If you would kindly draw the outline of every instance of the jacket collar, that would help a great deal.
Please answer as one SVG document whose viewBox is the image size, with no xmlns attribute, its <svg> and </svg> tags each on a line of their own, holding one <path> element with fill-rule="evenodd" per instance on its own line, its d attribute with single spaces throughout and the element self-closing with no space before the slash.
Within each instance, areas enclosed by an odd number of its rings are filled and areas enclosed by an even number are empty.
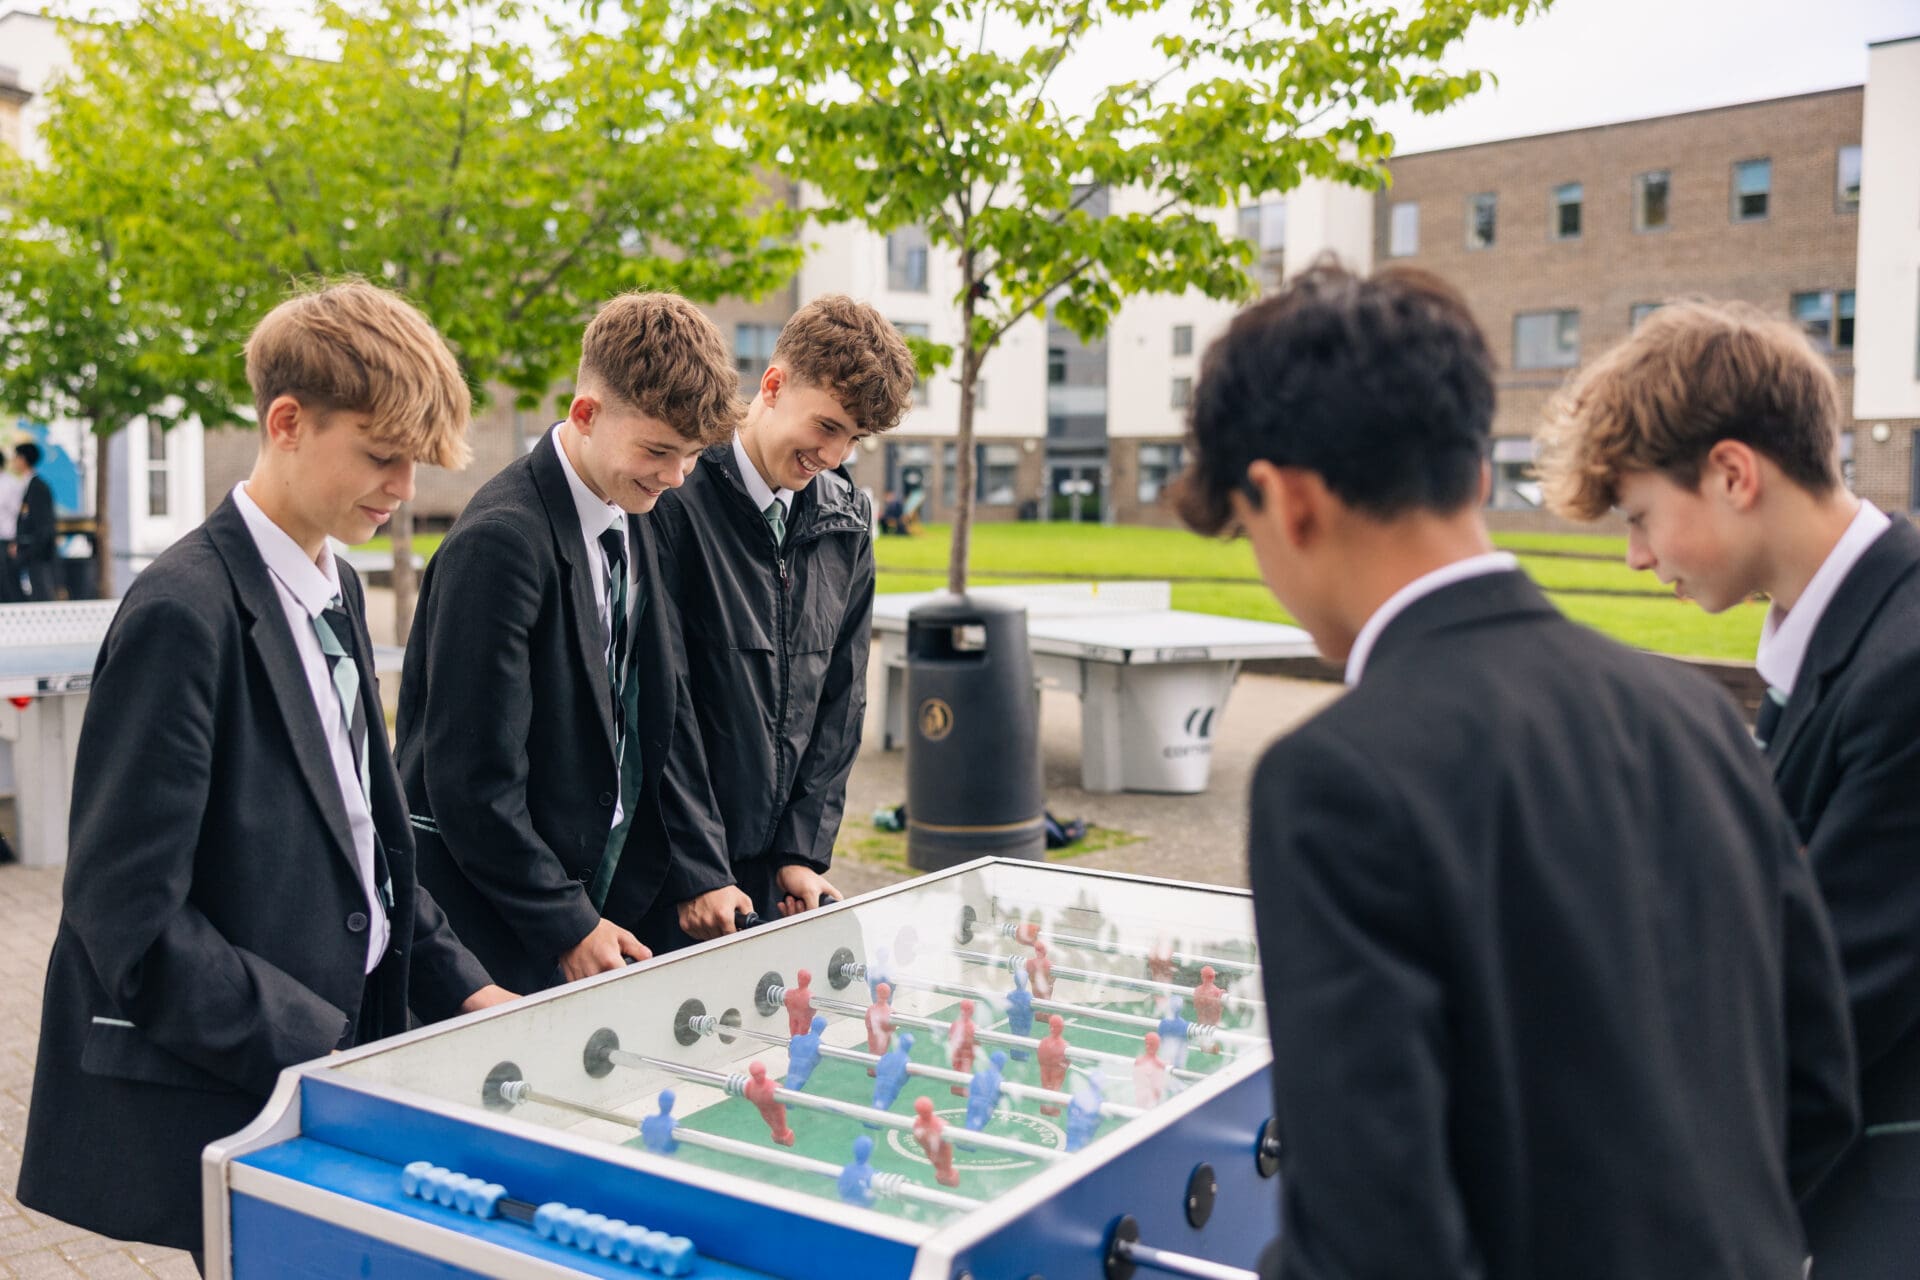
<svg viewBox="0 0 1920 1280">
<path fill-rule="evenodd" d="M 536 444 L 530 456 L 529 465 L 549 523 L 553 543 L 568 581 L 567 590 L 573 613 L 576 656 L 589 682 L 609 753 L 614 749 L 615 737 L 609 680 L 604 658 L 609 640 L 601 625 L 590 566 L 580 563 L 584 550 L 580 520 L 572 489 L 559 459 L 558 446 L 551 431 Z"/>
<path fill-rule="evenodd" d="M 1778 726 L 1768 744 L 1767 755 L 1776 762 L 1783 758 L 1830 686 L 1834 675 L 1849 661 L 1887 596 L 1902 582 L 1920 570 L 1920 532 L 1906 519 L 1897 518 L 1864 552 L 1835 591 L 1810 639 L 1801 669 Z"/>
<path fill-rule="evenodd" d="M 843 466 L 818 474 L 809 485 L 794 494 L 787 521 L 787 545 L 791 546 L 800 539 L 826 533 L 868 530 L 868 523 L 860 511 L 851 477 Z M 709 447 L 702 455 L 701 466 L 711 468 L 725 477 L 724 487 L 737 495 L 740 508 L 751 510 L 756 519 L 764 519 L 763 510 L 756 505 L 736 462 L 732 442 Z"/>
<path fill-rule="evenodd" d="M 341 855 L 358 867 L 351 829 L 319 714 L 283 609 L 264 560 L 241 513 L 230 494 L 208 519 L 205 526 L 211 542 L 225 564 L 243 614 L 249 619 L 248 636 L 267 674 L 294 757 Z"/>
<path fill-rule="evenodd" d="M 1445 585 L 1411 602 L 1380 632 L 1366 666 L 1369 673 L 1378 672 L 1406 655 L 1417 655 L 1426 640 L 1455 629 L 1522 617 L 1557 617 L 1561 616 L 1533 581 L 1516 569 L 1483 574 Z"/>
</svg>

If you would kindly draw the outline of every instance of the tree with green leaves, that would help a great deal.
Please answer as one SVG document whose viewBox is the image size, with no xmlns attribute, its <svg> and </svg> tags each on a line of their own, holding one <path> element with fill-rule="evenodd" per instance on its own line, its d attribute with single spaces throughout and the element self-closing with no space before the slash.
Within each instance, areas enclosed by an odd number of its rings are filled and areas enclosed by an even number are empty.
<svg viewBox="0 0 1920 1280">
<path fill-rule="evenodd" d="M 719 0 L 708 16 L 707 47 L 758 85 L 756 138 L 819 195 L 808 212 L 825 222 L 855 220 L 880 233 L 915 224 L 958 260 L 959 346 L 930 353 L 937 362 L 958 358 L 957 498 L 948 587 L 964 591 L 972 510 L 976 386 L 984 359 L 1022 318 L 1047 315 L 1088 341 L 1102 334 L 1125 298 L 1188 291 L 1241 301 L 1254 293 L 1251 249 L 1221 231 L 1209 214 L 1242 196 L 1289 191 L 1307 175 L 1376 188 L 1385 178 L 1392 136 L 1375 123 L 1381 108 L 1404 104 L 1431 113 L 1478 89 L 1480 71 L 1450 72 L 1440 62 L 1477 18 L 1524 18 L 1548 0 L 1419 0 L 1400 9 L 1362 0 Z M 1096 64 L 1089 73 L 1101 81 L 1085 101 L 1070 101 L 1060 87 L 1111 50 L 1086 51 L 1096 36 L 1132 32 L 1153 66 L 1149 76 L 1116 81 Z M 1114 195 L 1113 212 L 1098 214 L 1098 193 Z"/>
<path fill-rule="evenodd" d="M 80 414 L 83 404 L 34 372 L 75 358 L 41 351 L 59 335 L 34 325 L 44 301 L 11 285 L 29 243 L 120 254 L 96 349 L 152 372 L 161 394 L 204 385 L 217 393 L 190 406 L 208 426 L 249 419 L 241 345 L 251 324 L 299 282 L 355 274 L 406 293 L 446 336 L 478 394 L 500 385 L 530 408 L 572 369 L 582 326 L 602 300 L 626 288 L 670 289 L 700 300 L 762 293 L 790 278 L 799 261 L 791 208 L 770 198 L 741 139 L 732 85 L 688 64 L 671 0 L 640 0 L 618 36 L 585 19 L 498 0 L 375 0 L 367 5 L 320 4 L 315 14 L 324 56 L 303 56 L 284 31 L 242 0 L 152 0 L 129 22 L 67 26 L 76 71 L 56 94 L 43 138 L 50 160 L 11 186 L 20 235 L 0 253 L 0 313 L 24 320 L 10 337 L 22 373 L 4 384 L 16 398 L 56 404 L 109 434 L 133 413 Z M 397 627 L 404 638 L 413 600 L 410 514 L 393 522 Z M 70 250 L 49 260 L 54 277 L 82 268 Z"/>
</svg>

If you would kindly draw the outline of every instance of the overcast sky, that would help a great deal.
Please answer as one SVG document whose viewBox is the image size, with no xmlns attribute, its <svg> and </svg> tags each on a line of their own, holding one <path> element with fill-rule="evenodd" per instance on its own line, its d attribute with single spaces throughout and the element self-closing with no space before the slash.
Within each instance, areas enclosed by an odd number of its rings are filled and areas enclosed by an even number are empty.
<svg viewBox="0 0 1920 1280">
<path fill-rule="evenodd" d="M 1556 0 L 1548 14 L 1521 25 L 1481 23 L 1447 63 L 1493 71 L 1501 82 L 1449 111 L 1426 118 L 1407 113 L 1383 118 L 1404 153 L 1660 115 L 1865 83 L 1868 42 L 1920 34 L 1920 0 Z"/>
</svg>

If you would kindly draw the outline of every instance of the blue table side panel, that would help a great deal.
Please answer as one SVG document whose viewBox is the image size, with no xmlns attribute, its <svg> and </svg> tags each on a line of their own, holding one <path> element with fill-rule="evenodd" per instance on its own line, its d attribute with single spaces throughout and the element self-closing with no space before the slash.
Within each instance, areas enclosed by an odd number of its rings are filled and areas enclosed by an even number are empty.
<svg viewBox="0 0 1920 1280">
<path fill-rule="evenodd" d="M 1102 1165 L 1098 1170 L 1029 1210 L 988 1240 L 962 1253 L 955 1266 L 981 1278 L 1044 1275 L 1049 1280 L 1098 1280 L 1101 1276 L 1108 1233 L 1123 1214 L 1137 1219 L 1142 1244 L 1255 1270 L 1260 1254 L 1280 1232 L 1280 1179 L 1261 1177 L 1257 1171 L 1256 1152 L 1261 1131 L 1272 1111 L 1270 1067 L 1238 1083 L 1198 1112 Z M 1219 1188 L 1213 1212 L 1204 1229 L 1193 1229 L 1185 1217 L 1186 1190 L 1193 1168 L 1201 1162 L 1212 1164 Z"/>
<path fill-rule="evenodd" d="M 661 1178 L 518 1136 L 503 1134 L 311 1077 L 302 1080 L 301 1129 L 309 1138 L 394 1165 L 396 1194 L 398 1167 L 420 1159 L 504 1185 L 510 1197 L 539 1203 L 552 1200 L 690 1238 L 701 1255 L 792 1280 L 905 1280 L 917 1254 L 912 1246 L 793 1212 L 776 1202 L 749 1203 L 709 1188 Z"/>
<path fill-rule="evenodd" d="M 657 1274 L 544 1240 L 527 1227 L 500 1219 L 484 1220 L 402 1194 L 399 1187 L 399 1170 L 391 1163 L 300 1137 L 250 1154 L 236 1162 L 351 1198 L 422 1222 L 574 1268 L 585 1275 L 631 1279 Z M 409 1250 L 253 1197 L 234 1196 L 234 1255 L 251 1263 L 270 1260 L 261 1275 L 358 1275 L 363 1258 L 373 1258 L 377 1275 L 452 1277 L 472 1274 L 444 1263 L 425 1261 Z M 693 1275 L 709 1280 L 766 1280 L 766 1274 L 702 1257 Z M 251 1220 L 244 1236 L 240 1225 L 243 1206 Z M 271 1230 L 258 1226 L 263 1217 L 271 1220 Z M 312 1259 L 329 1259 L 323 1266 Z"/>
</svg>

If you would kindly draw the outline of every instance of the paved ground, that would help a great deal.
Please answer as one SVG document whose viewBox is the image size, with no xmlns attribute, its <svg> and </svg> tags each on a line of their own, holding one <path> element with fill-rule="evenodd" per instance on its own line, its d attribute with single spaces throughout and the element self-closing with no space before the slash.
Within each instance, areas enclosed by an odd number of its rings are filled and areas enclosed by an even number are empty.
<svg viewBox="0 0 1920 1280">
<path fill-rule="evenodd" d="M 1216 731 L 1212 789 L 1200 796 L 1091 795 L 1079 790 L 1078 702 L 1068 695 L 1049 693 L 1043 697 L 1042 728 L 1049 809 L 1061 818 L 1084 817 L 1138 839 L 1076 859 L 1076 864 L 1222 884 L 1244 885 L 1245 793 L 1249 774 L 1263 744 L 1337 695 L 1337 685 L 1250 675 L 1240 681 Z M 0 1275 L 27 1277 L 191 1277 L 196 1274 L 185 1254 L 102 1239 L 22 1208 L 13 1198 L 33 1068 L 45 963 L 59 914 L 60 870 L 0 866 L 0 1190 Z M 905 800 L 904 754 L 868 747 L 850 781 L 847 813 L 863 823 L 877 807 Z M 896 881 L 909 873 L 893 861 L 841 859 L 833 874 L 839 887 L 851 895 Z M 3 812 L 0 825 L 11 831 L 11 812 Z M 879 742 L 870 722 L 867 742 Z"/>
</svg>

